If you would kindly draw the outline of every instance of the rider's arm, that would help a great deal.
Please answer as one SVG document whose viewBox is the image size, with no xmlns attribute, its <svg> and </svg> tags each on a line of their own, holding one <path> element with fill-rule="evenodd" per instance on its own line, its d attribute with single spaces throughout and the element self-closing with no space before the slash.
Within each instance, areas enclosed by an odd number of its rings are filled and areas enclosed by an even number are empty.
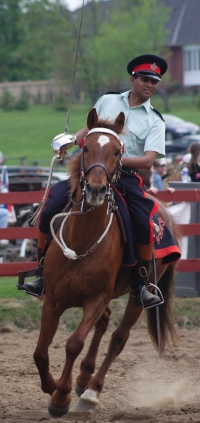
<svg viewBox="0 0 200 423">
<path fill-rule="evenodd" d="M 122 166 L 124 166 L 137 169 L 140 168 L 151 168 L 156 158 L 157 154 L 157 152 L 153 151 L 146 151 L 143 156 L 131 157 L 123 157 L 122 160 Z"/>
<path fill-rule="evenodd" d="M 75 133 L 76 139 L 76 140 L 75 144 L 78 145 L 79 145 L 80 140 L 83 139 L 84 139 L 88 132 L 88 128 L 87 127 L 80 130 Z"/>
</svg>

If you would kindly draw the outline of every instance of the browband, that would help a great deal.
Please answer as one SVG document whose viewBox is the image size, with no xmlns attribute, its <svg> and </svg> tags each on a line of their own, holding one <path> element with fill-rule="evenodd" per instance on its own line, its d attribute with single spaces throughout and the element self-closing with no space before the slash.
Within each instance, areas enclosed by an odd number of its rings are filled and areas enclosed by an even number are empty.
<svg viewBox="0 0 200 423">
<path fill-rule="evenodd" d="M 122 143 L 118 134 L 114 131 L 107 128 L 103 128 L 97 127 L 92 129 L 91 129 L 86 136 L 85 138 L 86 140 L 87 136 L 95 132 L 99 132 L 106 133 L 110 134 L 116 137 L 119 141 L 122 146 Z"/>
</svg>

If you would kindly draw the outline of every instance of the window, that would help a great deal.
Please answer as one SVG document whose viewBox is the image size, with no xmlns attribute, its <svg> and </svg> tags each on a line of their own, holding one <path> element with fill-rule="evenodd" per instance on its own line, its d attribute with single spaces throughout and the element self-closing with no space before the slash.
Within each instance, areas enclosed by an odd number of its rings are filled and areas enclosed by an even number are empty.
<svg viewBox="0 0 200 423">
<path fill-rule="evenodd" d="M 187 71 L 199 71 L 200 69 L 200 46 L 189 46 L 184 48 L 184 70 Z"/>
</svg>

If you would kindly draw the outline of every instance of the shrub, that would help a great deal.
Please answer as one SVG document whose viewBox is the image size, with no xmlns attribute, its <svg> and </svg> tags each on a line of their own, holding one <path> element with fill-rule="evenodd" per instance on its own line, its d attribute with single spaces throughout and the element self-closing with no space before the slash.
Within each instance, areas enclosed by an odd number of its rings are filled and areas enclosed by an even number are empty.
<svg viewBox="0 0 200 423">
<path fill-rule="evenodd" d="M 30 104 L 29 101 L 29 95 L 25 89 L 26 88 L 22 87 L 19 99 L 16 101 L 15 105 L 15 109 L 18 110 L 24 111 L 29 109 Z"/>
<path fill-rule="evenodd" d="M 59 111 L 67 110 L 67 104 L 66 97 L 61 88 L 57 94 L 56 93 L 55 99 L 53 103 L 54 108 Z"/>
<path fill-rule="evenodd" d="M 5 111 L 9 111 L 13 110 L 15 105 L 15 101 L 13 96 L 10 91 L 6 88 L 5 88 L 2 95 L 0 102 L 0 107 Z"/>
<path fill-rule="evenodd" d="M 41 91 L 38 89 L 36 96 L 35 95 L 33 100 L 35 105 L 38 105 L 42 103 L 41 98 Z"/>
<path fill-rule="evenodd" d="M 196 97 L 196 101 L 195 102 L 198 109 L 200 109 L 200 93 L 198 93 Z"/>
</svg>

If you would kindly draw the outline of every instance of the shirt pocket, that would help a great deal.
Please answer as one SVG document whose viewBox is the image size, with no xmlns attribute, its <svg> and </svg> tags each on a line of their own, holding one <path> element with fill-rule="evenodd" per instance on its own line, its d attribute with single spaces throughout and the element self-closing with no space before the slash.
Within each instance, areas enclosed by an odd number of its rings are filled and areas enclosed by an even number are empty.
<svg viewBox="0 0 200 423">
<path fill-rule="evenodd" d="M 136 141 L 136 138 L 138 143 L 144 143 L 144 141 L 146 138 L 150 130 L 149 131 L 149 126 L 148 128 L 146 127 L 145 129 L 145 125 L 137 125 L 133 123 L 132 123 L 128 125 L 129 132 L 130 134 L 130 138 L 132 141 Z"/>
</svg>

